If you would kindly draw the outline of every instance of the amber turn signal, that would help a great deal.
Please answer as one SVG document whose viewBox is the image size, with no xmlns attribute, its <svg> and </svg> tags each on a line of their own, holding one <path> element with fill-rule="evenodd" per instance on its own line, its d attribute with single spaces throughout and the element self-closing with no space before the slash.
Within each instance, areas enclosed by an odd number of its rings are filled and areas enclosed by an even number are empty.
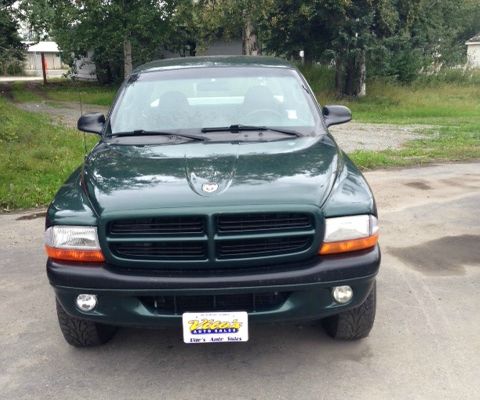
<svg viewBox="0 0 480 400">
<path fill-rule="evenodd" d="M 46 245 L 45 247 L 48 257 L 55 260 L 65 261 L 88 262 L 101 262 L 106 261 L 101 250 L 86 250 L 68 249 L 64 249 L 54 248 Z"/>
<path fill-rule="evenodd" d="M 319 253 L 320 255 L 335 254 L 350 252 L 355 251 L 362 250 L 374 247 L 378 241 L 378 234 L 373 235 L 365 238 L 363 238 L 348 240 L 333 242 L 325 242 L 321 247 Z"/>
</svg>

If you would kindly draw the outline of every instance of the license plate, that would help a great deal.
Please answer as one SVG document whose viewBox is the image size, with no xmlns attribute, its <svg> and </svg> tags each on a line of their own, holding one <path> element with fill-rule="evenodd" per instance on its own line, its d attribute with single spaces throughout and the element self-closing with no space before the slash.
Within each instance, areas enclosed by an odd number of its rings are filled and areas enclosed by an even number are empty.
<svg viewBox="0 0 480 400">
<path fill-rule="evenodd" d="M 214 343 L 237 342 L 245 342 L 249 340 L 248 331 L 248 316 L 247 312 L 214 312 L 192 313 L 189 312 L 182 315 L 183 331 L 184 343 Z"/>
</svg>

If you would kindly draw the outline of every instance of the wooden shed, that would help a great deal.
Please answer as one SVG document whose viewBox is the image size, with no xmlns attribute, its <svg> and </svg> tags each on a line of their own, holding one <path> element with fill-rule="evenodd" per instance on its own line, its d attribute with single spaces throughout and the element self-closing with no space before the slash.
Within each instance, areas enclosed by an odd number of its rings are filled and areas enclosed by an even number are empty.
<svg viewBox="0 0 480 400">
<path fill-rule="evenodd" d="M 46 66 L 49 73 L 57 71 L 59 75 L 67 68 L 62 62 L 59 49 L 57 43 L 52 41 L 41 41 L 28 47 L 27 52 L 27 56 L 25 62 L 25 69 L 27 74 L 38 76 L 42 74 L 42 67 L 41 54 L 44 53 L 45 57 Z"/>
<path fill-rule="evenodd" d="M 479 68 L 480 70 L 480 33 L 470 39 L 466 42 L 467 48 L 467 62 L 469 67 L 474 68 Z"/>
</svg>

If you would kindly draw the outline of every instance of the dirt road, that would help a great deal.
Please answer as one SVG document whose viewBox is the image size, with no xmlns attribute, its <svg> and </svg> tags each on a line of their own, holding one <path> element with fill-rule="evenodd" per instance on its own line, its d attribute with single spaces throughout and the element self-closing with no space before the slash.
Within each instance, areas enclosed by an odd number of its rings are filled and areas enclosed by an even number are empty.
<svg viewBox="0 0 480 400">
<path fill-rule="evenodd" d="M 433 166 L 424 168 L 372 172 L 367 174 L 378 201 L 381 224 L 382 267 L 378 280 L 378 311 L 376 324 L 369 339 L 354 343 L 333 342 L 315 324 L 252 326 L 250 342 L 244 344 L 191 346 L 183 344 L 179 330 L 146 330 L 124 329 L 106 346 L 89 350 L 75 350 L 65 343 L 57 326 L 53 294 L 46 279 L 42 246 L 43 219 L 17 219 L 23 215 L 13 214 L 0 216 L 0 314 L 0 399 L 7 399 L 213 399 L 344 399 L 454 399 L 471 400 L 478 399 L 476 385 L 480 366 L 480 198 L 480 163 Z"/>
</svg>

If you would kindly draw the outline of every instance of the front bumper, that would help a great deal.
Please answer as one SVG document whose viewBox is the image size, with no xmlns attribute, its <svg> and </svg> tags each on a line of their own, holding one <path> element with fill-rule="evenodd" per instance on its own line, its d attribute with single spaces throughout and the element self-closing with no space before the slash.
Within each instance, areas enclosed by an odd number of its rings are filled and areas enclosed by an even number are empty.
<svg viewBox="0 0 480 400">
<path fill-rule="evenodd" d="M 182 317 L 181 313 L 160 312 L 146 305 L 142 300 L 147 297 L 164 296 L 194 296 L 275 292 L 289 292 L 287 299 L 273 309 L 250 312 L 249 317 L 252 322 L 297 321 L 318 319 L 338 313 L 361 304 L 369 294 L 380 265 L 380 250 L 377 246 L 372 249 L 345 255 L 323 257 L 293 265 L 232 271 L 168 271 L 157 272 L 118 268 L 108 265 L 78 265 L 48 260 L 47 271 L 50 282 L 56 293 L 57 298 L 67 313 L 73 316 L 107 324 L 122 326 L 149 326 L 178 325 Z M 340 305 L 334 302 L 331 295 L 331 287 L 349 284 L 353 289 L 354 297 L 348 304 Z M 75 297 L 82 293 L 97 294 L 98 304 L 93 312 L 83 312 L 75 307 Z"/>
</svg>

